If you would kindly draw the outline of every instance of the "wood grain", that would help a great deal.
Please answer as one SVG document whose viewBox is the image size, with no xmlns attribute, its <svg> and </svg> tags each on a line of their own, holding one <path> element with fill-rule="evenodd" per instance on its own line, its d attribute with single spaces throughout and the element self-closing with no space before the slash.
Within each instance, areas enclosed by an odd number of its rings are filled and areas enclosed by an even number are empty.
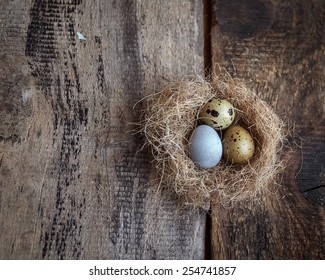
<svg viewBox="0 0 325 280">
<path fill-rule="evenodd" d="M 138 151 L 143 139 L 132 133 L 132 124 L 139 117 L 132 107 L 139 99 L 159 87 L 159 79 L 194 73 L 203 68 L 203 33 L 202 4 L 199 0 L 181 1 L 114 1 L 48 0 L 16 1 L 1 1 L 0 36 L 5 39 L 0 45 L 1 74 L 0 79 L 1 107 L 0 146 L 0 259 L 203 259 L 205 251 L 204 245 L 206 214 L 202 211 L 193 212 L 186 208 L 178 210 L 177 199 L 166 192 L 157 196 L 157 184 L 150 182 L 154 169 L 150 151 Z M 87 37 L 87 41 L 79 41 L 75 32 L 80 32 Z"/>
<path fill-rule="evenodd" d="M 215 204 L 212 207 L 212 253 L 214 258 L 231 259 L 325 259 L 324 161 L 325 147 L 325 84 L 324 80 L 325 50 L 325 1 L 275 1 L 259 0 L 241 1 L 233 0 L 229 1 L 215 0 L 212 20 L 213 24 L 211 34 L 212 42 L 213 62 L 225 67 L 232 75 L 243 79 L 251 89 L 272 106 L 275 110 L 294 130 L 289 139 L 289 147 L 285 147 L 283 157 L 287 167 L 279 180 L 281 186 L 273 185 L 269 186 L 270 192 L 264 197 L 260 198 L 260 203 L 245 203 L 237 205 L 233 208 L 227 209 Z"/>
</svg>

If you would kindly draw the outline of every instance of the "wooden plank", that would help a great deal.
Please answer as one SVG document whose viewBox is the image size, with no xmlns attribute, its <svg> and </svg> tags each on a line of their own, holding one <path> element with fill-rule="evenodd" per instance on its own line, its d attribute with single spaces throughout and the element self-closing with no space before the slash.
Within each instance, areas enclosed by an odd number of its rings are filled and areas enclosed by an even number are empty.
<svg viewBox="0 0 325 280">
<path fill-rule="evenodd" d="M 157 196 L 157 183 L 151 183 L 154 167 L 150 151 L 139 151 L 143 138 L 132 133 L 132 122 L 138 121 L 137 112 L 133 110 L 134 103 L 157 88 L 161 78 L 195 73 L 203 67 L 202 5 L 199 0 L 181 1 L 118 1 L 44 0 L 24 1 L 1 1 L 0 29 L 2 40 L 0 47 L 1 62 L 0 91 L 1 95 L 0 160 L 0 259 L 204 259 L 205 212 L 178 208 L 177 198 L 167 192 Z M 76 32 L 83 34 L 87 40 L 82 41 L 78 39 Z"/>
<path fill-rule="evenodd" d="M 225 209 L 218 205 L 212 205 L 212 253 L 214 258 L 239 259 L 325 259 L 325 218 L 324 197 L 325 111 L 324 100 L 325 84 L 324 79 L 325 5 L 324 1 L 274 1 L 260 0 L 236 1 L 215 0 L 212 18 L 212 41 L 213 63 L 218 63 L 226 68 L 232 75 L 243 79 L 253 91 L 269 103 L 282 118 L 295 128 L 293 136 L 289 140 L 292 149 L 285 148 L 284 158 L 287 168 L 282 175 L 281 186 L 269 185 L 270 191 L 265 197 L 261 197 L 261 204 L 248 203 L 236 205 L 233 209 Z M 317 196 L 308 196 L 309 190 L 318 191 Z M 295 143 L 301 144 L 302 150 Z"/>
</svg>

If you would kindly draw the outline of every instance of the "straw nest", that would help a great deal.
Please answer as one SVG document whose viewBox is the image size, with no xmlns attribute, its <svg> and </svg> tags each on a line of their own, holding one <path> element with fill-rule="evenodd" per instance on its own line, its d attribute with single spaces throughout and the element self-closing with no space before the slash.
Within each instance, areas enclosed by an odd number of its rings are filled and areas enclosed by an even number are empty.
<svg viewBox="0 0 325 280">
<path fill-rule="evenodd" d="M 192 77 L 175 83 L 171 83 L 161 91 L 150 95 L 142 100 L 144 108 L 141 125 L 141 132 L 145 135 L 146 145 L 150 145 L 156 165 L 157 175 L 161 186 L 171 188 L 179 195 L 184 204 L 189 204 L 195 206 L 206 206 L 212 197 L 218 199 L 220 203 L 225 204 L 238 201 L 258 199 L 278 172 L 280 165 L 279 154 L 283 138 L 283 123 L 267 103 L 263 101 L 253 93 L 241 82 L 232 78 L 227 73 L 213 77 L 213 83 L 201 77 Z M 188 150 L 188 140 L 192 132 L 198 124 L 198 113 L 205 103 L 214 97 L 226 99 L 233 104 L 236 110 L 236 117 L 235 122 L 249 130 L 255 141 L 255 154 L 248 164 L 242 166 L 230 165 L 223 160 L 215 167 L 210 169 L 202 169 L 195 165 L 189 157 Z"/>
</svg>

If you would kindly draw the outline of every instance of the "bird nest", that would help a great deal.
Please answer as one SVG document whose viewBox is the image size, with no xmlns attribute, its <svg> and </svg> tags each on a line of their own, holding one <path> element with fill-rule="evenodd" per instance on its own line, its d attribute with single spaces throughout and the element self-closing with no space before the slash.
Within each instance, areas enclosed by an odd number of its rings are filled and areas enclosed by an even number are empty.
<svg viewBox="0 0 325 280">
<path fill-rule="evenodd" d="M 269 183 L 273 181 L 281 166 L 280 153 L 284 136 L 283 129 L 283 123 L 270 106 L 251 91 L 241 81 L 231 78 L 227 73 L 213 77 L 212 82 L 197 76 L 176 82 L 170 83 L 161 91 L 145 97 L 142 101 L 143 111 L 140 130 L 145 136 L 146 145 L 150 146 L 153 154 L 157 172 L 156 174 L 161 186 L 171 188 L 177 193 L 184 203 L 196 206 L 205 206 L 212 198 L 216 198 L 223 204 L 240 201 L 258 199 L 263 192 L 268 188 Z M 194 164 L 189 156 L 188 145 L 189 137 L 198 124 L 199 111 L 210 98 L 226 99 L 234 105 L 236 112 L 235 123 L 239 124 L 249 131 L 253 137 L 255 144 L 255 154 L 247 165 L 231 165 L 223 160 L 215 167 L 208 169 L 203 169 Z"/>
</svg>

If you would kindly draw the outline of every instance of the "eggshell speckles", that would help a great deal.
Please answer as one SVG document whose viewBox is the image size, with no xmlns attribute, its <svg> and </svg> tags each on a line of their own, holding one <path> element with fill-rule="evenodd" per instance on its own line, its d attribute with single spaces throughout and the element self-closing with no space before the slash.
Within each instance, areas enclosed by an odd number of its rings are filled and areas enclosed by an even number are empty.
<svg viewBox="0 0 325 280">
<path fill-rule="evenodd" d="M 235 110 L 232 104 L 228 101 L 224 99 L 218 99 L 214 98 L 210 100 L 204 105 L 200 111 L 199 115 L 199 119 L 201 123 L 208 125 L 218 130 L 222 130 L 230 126 L 234 120 L 235 116 Z"/>
<path fill-rule="evenodd" d="M 196 164 L 202 168 L 210 168 L 216 166 L 220 162 L 222 155 L 222 144 L 220 138 L 218 134 L 212 127 L 205 125 L 199 125 L 193 132 L 190 138 L 189 143 L 189 149 L 190 157 Z"/>
<path fill-rule="evenodd" d="M 234 164 L 244 164 L 248 162 L 254 155 L 255 147 L 254 141 L 252 137 L 248 131 L 239 125 L 235 125 L 227 129 L 223 137 L 223 156 L 229 163 Z"/>
</svg>

